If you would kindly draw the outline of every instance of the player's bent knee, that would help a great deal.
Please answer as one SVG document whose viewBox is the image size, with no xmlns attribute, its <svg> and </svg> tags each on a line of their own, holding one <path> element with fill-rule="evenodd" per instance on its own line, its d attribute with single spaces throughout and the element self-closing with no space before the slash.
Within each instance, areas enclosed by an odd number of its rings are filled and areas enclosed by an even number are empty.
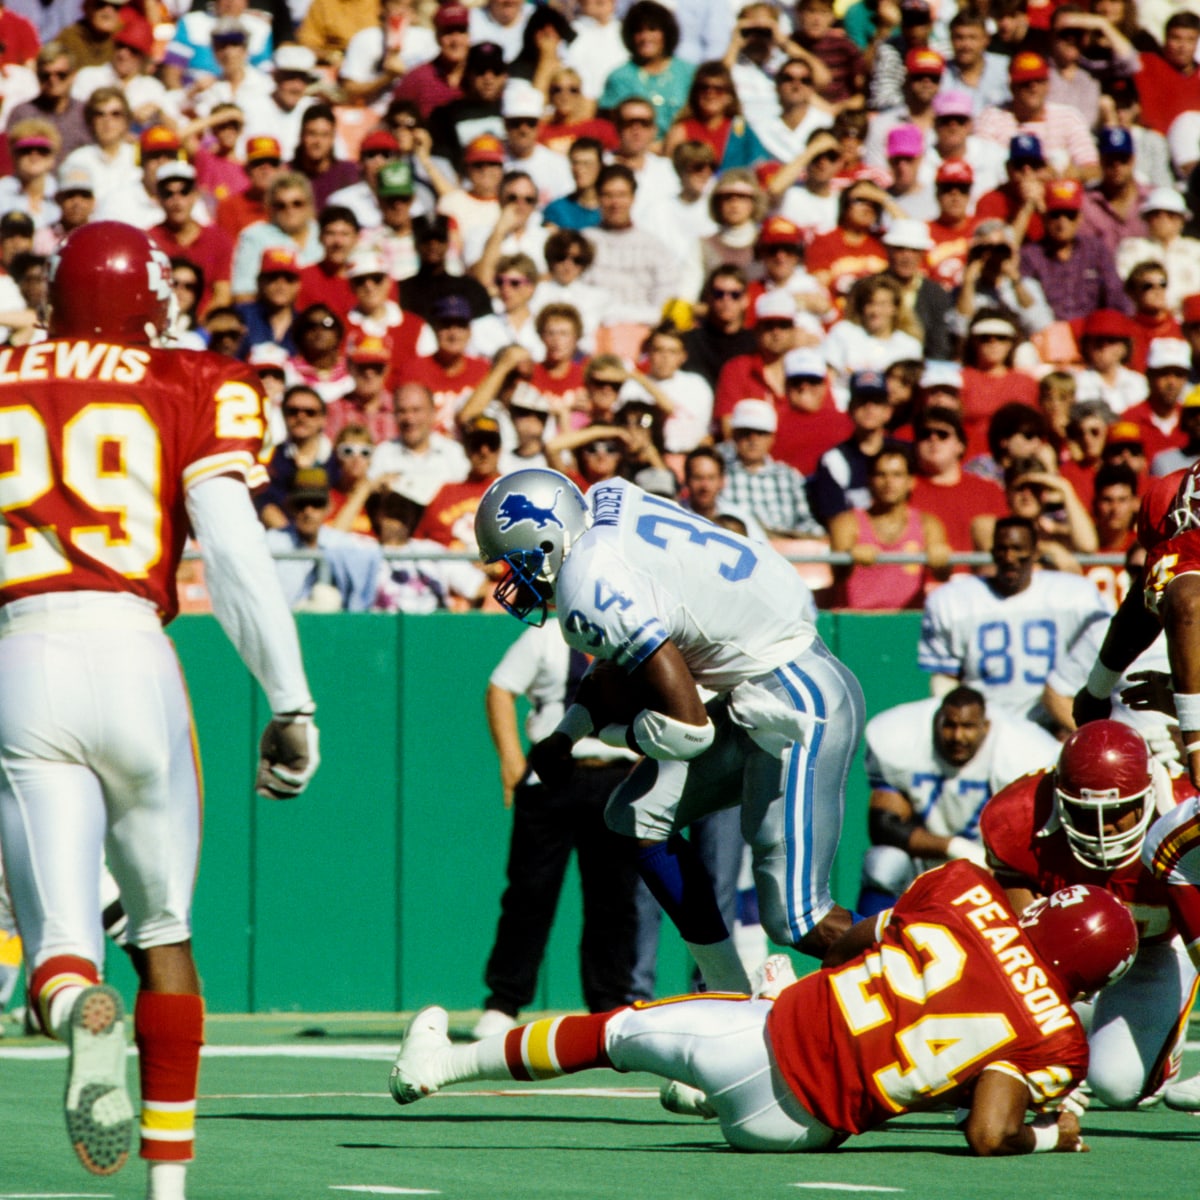
<svg viewBox="0 0 1200 1200">
<path fill-rule="evenodd" d="M 1134 1109 L 1146 1094 L 1147 1078 L 1139 1063 L 1101 1062 L 1093 1061 L 1089 1071 L 1087 1081 L 1096 1099 L 1109 1108 L 1123 1110 Z"/>
</svg>

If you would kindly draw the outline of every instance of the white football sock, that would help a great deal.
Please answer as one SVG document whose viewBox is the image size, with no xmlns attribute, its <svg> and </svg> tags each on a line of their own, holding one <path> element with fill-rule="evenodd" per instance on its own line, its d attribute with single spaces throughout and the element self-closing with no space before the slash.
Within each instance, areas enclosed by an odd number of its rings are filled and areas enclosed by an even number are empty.
<svg viewBox="0 0 1200 1200">
<path fill-rule="evenodd" d="M 147 1200 L 186 1200 L 185 1191 L 185 1181 L 187 1165 L 183 1163 L 154 1161 L 149 1163 L 147 1194 Z"/>
<path fill-rule="evenodd" d="M 744 994 L 750 994 L 751 990 L 749 979 L 731 936 L 719 942 L 703 945 L 684 942 L 696 962 L 710 991 Z"/>
</svg>

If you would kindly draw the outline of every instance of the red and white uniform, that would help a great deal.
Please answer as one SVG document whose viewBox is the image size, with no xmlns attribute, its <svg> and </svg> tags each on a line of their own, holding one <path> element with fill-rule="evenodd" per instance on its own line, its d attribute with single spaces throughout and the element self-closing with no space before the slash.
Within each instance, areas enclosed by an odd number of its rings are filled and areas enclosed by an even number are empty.
<svg viewBox="0 0 1200 1200">
<path fill-rule="evenodd" d="M 95 916 L 103 849 L 120 888 L 133 946 L 148 947 L 187 940 L 199 837 L 200 797 L 188 701 L 174 650 L 161 628 L 177 611 L 175 576 L 190 521 L 203 539 L 244 551 L 251 540 L 226 505 L 231 495 L 253 516 L 247 488 L 263 482 L 264 399 L 256 375 L 242 364 L 205 352 L 129 347 L 82 340 L 56 340 L 0 353 L 0 504 L 6 523 L 0 558 L 0 823 L 7 874 L 30 968 L 61 954 L 103 962 L 102 932 Z M 267 632 L 246 661 L 265 684 L 274 711 L 289 711 L 309 701 L 290 621 L 287 632 Z M 268 601 L 238 598 L 230 602 L 250 627 L 274 621 Z"/>
<path fill-rule="evenodd" d="M 1138 541 L 1148 552 L 1143 574 L 1145 606 L 1156 614 L 1167 586 L 1176 576 L 1200 572 L 1200 474 L 1195 465 L 1153 481 L 1143 498 L 1137 521 Z"/>
<path fill-rule="evenodd" d="M 1155 1091 L 1178 1070 L 1177 1052 L 1196 990 L 1197 974 L 1185 948 L 1200 939 L 1200 891 L 1169 887 L 1137 861 L 1110 872 L 1087 867 L 1074 856 L 1055 812 L 1055 773 L 1044 771 L 1023 776 L 994 796 L 984 810 L 981 830 L 998 883 L 1007 888 L 1024 888 L 1044 896 L 1071 884 L 1086 883 L 1101 887 L 1120 898 L 1132 911 L 1139 928 L 1139 949 L 1133 966 L 1122 979 L 1103 991 L 1096 1002 L 1089 1043 L 1092 1057 L 1088 1080 L 1097 1095 L 1111 1107 L 1129 1108 Z M 1185 776 L 1172 782 L 1156 776 L 1155 794 L 1160 811 L 1170 811 L 1195 793 Z"/>
<path fill-rule="evenodd" d="M 1041 964 L 1000 889 L 980 868 L 959 860 L 920 876 L 890 911 L 881 914 L 878 944 L 843 967 L 819 972 L 782 991 L 767 1022 L 770 1039 L 782 1075 L 803 1106 L 834 1130 L 858 1134 L 895 1116 L 955 1099 L 985 1070 L 1000 1070 L 1024 1080 L 1033 1106 L 1043 1105 L 1081 1082 L 1089 1057 L 1082 1027 L 1053 976 Z"/>
<path fill-rule="evenodd" d="M 1200 797 L 1193 796 L 1156 820 L 1147 832 L 1141 855 L 1142 863 L 1156 879 L 1167 885 L 1193 888 L 1200 884 Z M 1194 954 L 1200 944 L 1189 941 L 1189 948 Z"/>
</svg>

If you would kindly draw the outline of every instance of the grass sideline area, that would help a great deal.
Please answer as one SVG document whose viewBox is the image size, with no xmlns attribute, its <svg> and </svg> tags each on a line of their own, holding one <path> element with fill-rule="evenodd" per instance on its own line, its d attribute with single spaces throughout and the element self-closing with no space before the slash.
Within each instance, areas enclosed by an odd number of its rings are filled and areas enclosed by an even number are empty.
<svg viewBox="0 0 1200 1200">
<path fill-rule="evenodd" d="M 696 1196 L 769 1197 L 866 1195 L 943 1200 L 1011 1200 L 1026 1192 L 1060 1200 L 1184 1200 L 1195 1195 L 1200 1118 L 1159 1107 L 1130 1114 L 1091 1109 L 1084 1122 L 1091 1153 L 975 1161 L 945 1113 L 908 1116 L 825 1155 L 747 1155 L 728 1150 L 713 1124 L 667 1114 L 658 1104 L 656 1078 L 594 1071 L 536 1085 L 462 1085 L 402 1110 L 387 1095 L 387 1073 L 409 1013 L 213 1016 L 209 1021 L 197 1126 L 199 1158 L 189 1175 L 189 1196 L 196 1200 L 299 1200 L 370 1195 L 442 1196 L 468 1200 L 696 1200 Z M 6 1131 L 0 1161 L 0 1200 L 141 1200 L 145 1166 L 136 1160 L 113 1178 L 91 1177 L 78 1166 L 66 1140 L 60 1109 L 66 1052 L 44 1039 L 25 1038 L 10 1026 L 0 1045 L 0 1126 Z M 478 1013 L 457 1012 L 451 1018 L 452 1035 L 465 1038 Z M 1185 1055 L 1185 1074 L 1200 1070 L 1199 1043 Z"/>
</svg>

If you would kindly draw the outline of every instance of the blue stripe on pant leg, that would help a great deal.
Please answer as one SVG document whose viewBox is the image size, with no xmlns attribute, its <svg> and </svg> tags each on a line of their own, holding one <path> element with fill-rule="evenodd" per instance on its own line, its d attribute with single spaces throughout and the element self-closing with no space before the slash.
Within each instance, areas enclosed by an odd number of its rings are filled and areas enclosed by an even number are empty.
<svg viewBox="0 0 1200 1200">
<path fill-rule="evenodd" d="M 818 719 L 808 748 L 795 744 L 791 752 L 783 799 L 785 807 L 785 843 L 787 855 L 786 897 L 788 921 L 794 943 L 802 939 L 816 923 L 808 918 L 816 907 L 820 883 L 813 877 L 813 828 L 815 804 L 815 777 L 817 761 L 824 735 L 824 721 L 827 715 L 827 705 L 823 694 L 813 677 L 792 663 L 774 673 L 799 711 L 811 711 Z M 801 754 L 805 761 L 802 791 L 797 804 L 798 765 L 797 760 Z M 787 677 L 793 673 L 800 686 Z M 797 911 L 797 895 L 802 907 Z M 797 850 L 800 860 L 797 874 Z"/>
</svg>

